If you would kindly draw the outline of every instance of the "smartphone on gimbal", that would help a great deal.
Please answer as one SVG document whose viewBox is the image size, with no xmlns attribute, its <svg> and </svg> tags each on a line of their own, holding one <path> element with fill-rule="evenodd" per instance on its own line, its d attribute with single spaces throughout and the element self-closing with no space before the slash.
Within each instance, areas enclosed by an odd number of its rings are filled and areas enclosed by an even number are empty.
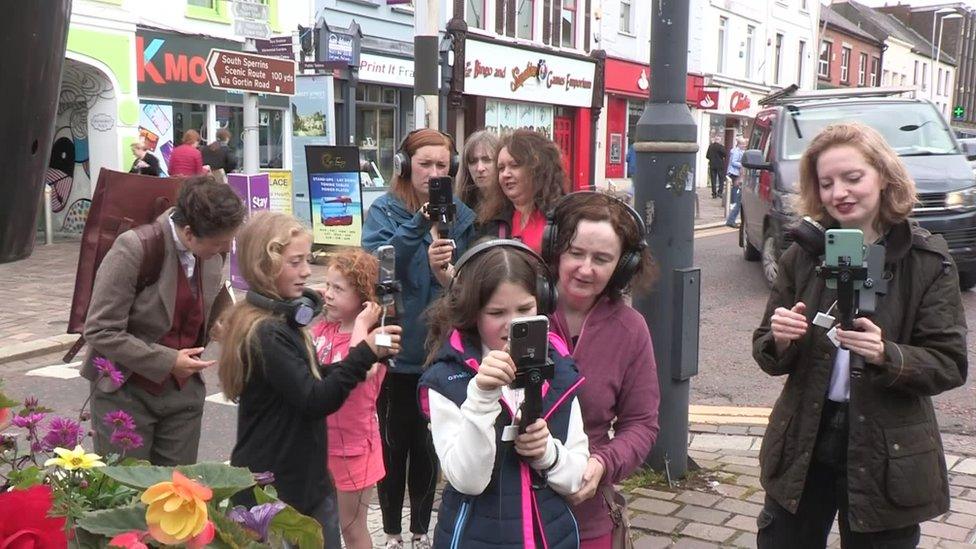
<svg viewBox="0 0 976 549">
<path fill-rule="evenodd" d="M 825 234 L 825 264 L 829 267 L 851 267 L 855 268 L 862 267 L 864 262 L 864 243 L 863 232 L 858 229 L 828 229 Z M 837 278 L 826 278 L 826 288 L 837 289 Z M 855 279 L 854 286 L 855 290 L 863 289 L 863 281 Z"/>
<path fill-rule="evenodd" d="M 546 365 L 548 357 L 548 339 L 549 321 L 547 317 L 542 315 L 528 317 L 521 317 L 512 320 L 509 329 L 509 353 L 516 367 L 516 376 L 512 386 L 516 388 L 524 387 L 531 381 L 536 381 L 529 379 L 531 370 L 536 369 L 541 371 Z"/>
</svg>

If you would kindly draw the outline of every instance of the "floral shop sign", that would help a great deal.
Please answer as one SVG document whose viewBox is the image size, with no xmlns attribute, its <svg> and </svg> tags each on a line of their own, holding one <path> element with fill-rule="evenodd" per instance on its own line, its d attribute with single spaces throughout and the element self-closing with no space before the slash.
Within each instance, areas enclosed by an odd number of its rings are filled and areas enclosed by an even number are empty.
<svg viewBox="0 0 976 549">
<path fill-rule="evenodd" d="M 468 39 L 465 45 L 465 80 L 464 89 L 467 94 L 515 100 L 581 107 L 590 107 L 592 103 L 595 71 L 595 63 L 548 53 L 521 49 Z"/>
</svg>

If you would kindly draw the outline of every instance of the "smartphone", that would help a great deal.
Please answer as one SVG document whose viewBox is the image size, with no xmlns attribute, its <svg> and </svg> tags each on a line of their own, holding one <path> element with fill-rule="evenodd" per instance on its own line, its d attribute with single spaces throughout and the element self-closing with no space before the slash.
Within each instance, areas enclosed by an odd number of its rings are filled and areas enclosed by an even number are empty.
<svg viewBox="0 0 976 549">
<path fill-rule="evenodd" d="M 376 253 L 379 263 L 379 274 L 378 283 L 381 290 L 380 294 L 381 304 L 385 307 L 393 305 L 395 301 L 395 292 L 392 291 L 395 281 L 395 248 L 391 245 L 383 245 L 378 248 Z"/>
<path fill-rule="evenodd" d="M 521 317 L 512 320 L 509 330 L 509 354 L 512 358 L 517 370 L 522 370 L 528 368 L 545 366 L 548 355 L 548 336 L 549 322 L 547 317 L 542 315 L 528 317 Z"/>
<path fill-rule="evenodd" d="M 433 211 L 441 212 L 451 209 L 449 208 L 453 203 L 453 179 L 450 177 L 436 177 L 429 180 L 429 208 Z"/>
<path fill-rule="evenodd" d="M 862 267 L 864 260 L 864 250 L 863 231 L 856 229 L 830 229 L 825 232 L 825 262 L 827 266 L 836 267 L 843 266 Z M 837 289 L 837 280 L 828 278 L 826 282 L 826 288 Z M 863 281 L 855 281 L 855 289 L 862 289 Z"/>
</svg>

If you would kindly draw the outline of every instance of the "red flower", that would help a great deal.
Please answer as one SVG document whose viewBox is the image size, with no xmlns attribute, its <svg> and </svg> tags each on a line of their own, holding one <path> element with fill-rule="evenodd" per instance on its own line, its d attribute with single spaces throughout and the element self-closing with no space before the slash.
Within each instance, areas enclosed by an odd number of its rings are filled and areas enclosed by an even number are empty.
<svg viewBox="0 0 976 549">
<path fill-rule="evenodd" d="M 9 408 L 0 408 L 0 431 L 3 431 L 10 424 L 11 418 L 11 412 Z"/>
<path fill-rule="evenodd" d="M 202 531 L 191 539 L 187 541 L 186 545 L 188 549 L 201 549 L 207 546 L 215 538 L 215 528 L 213 522 L 208 521 Z"/>
<path fill-rule="evenodd" d="M 26 490 L 0 493 L 0 547 L 15 549 L 62 549 L 67 546 L 64 517 L 51 518 L 47 516 L 52 504 L 51 487 L 44 485 L 39 485 Z"/>
<path fill-rule="evenodd" d="M 109 547 L 116 547 L 126 549 L 148 549 L 144 541 L 148 536 L 148 531 L 131 531 L 129 532 L 117 535 L 110 540 Z"/>
</svg>

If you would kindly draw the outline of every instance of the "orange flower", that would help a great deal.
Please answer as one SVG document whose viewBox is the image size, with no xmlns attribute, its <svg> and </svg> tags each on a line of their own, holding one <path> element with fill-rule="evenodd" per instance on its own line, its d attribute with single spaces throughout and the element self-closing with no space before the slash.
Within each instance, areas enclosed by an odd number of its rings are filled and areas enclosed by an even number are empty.
<svg viewBox="0 0 976 549">
<path fill-rule="evenodd" d="M 208 525 L 208 512 L 206 502 L 212 498 L 212 490 L 189 479 L 174 469 L 171 482 L 160 482 L 148 488 L 141 496 L 141 501 L 148 505 L 146 519 L 150 535 L 158 542 L 169 545 L 173 545 L 185 542 L 201 533 Z"/>
</svg>

